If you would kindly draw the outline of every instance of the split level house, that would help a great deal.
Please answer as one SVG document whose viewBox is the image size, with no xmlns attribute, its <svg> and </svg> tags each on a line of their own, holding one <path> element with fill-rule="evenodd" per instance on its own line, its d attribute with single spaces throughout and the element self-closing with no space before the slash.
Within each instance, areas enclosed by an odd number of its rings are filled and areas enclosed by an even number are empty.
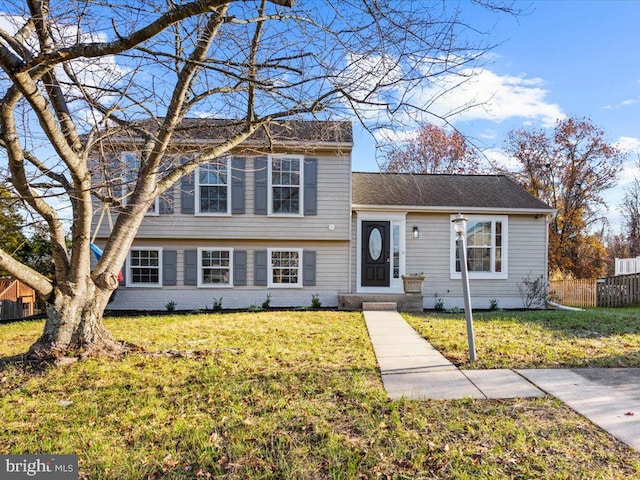
<svg viewBox="0 0 640 480">
<path fill-rule="evenodd" d="M 547 220 L 554 211 L 504 175 L 423 175 L 352 172 L 352 128 L 349 122 L 309 121 L 284 121 L 259 131 L 224 158 L 200 167 L 194 174 L 186 176 L 152 206 L 137 235 L 122 271 L 124 278 L 109 309 L 163 310 L 168 302 L 175 302 L 177 309 L 206 309 L 221 300 L 222 308 L 245 308 L 263 303 L 269 295 L 272 307 L 310 306 L 314 294 L 324 306 L 360 307 L 362 300 L 402 299 L 404 275 L 424 274 L 420 307 L 431 310 L 438 300 L 447 308 L 463 306 L 462 282 L 452 219 L 460 212 L 468 218 L 467 239 L 472 301 L 474 308 L 488 308 L 493 301 L 501 308 L 522 308 L 519 286 L 525 277 L 547 277 Z M 172 148 L 177 161 L 190 150 L 224 141 L 224 130 L 219 121 L 193 119 L 184 121 L 184 133 L 176 134 Z M 135 168 L 136 160 L 132 142 L 112 142 L 112 153 Z M 96 208 L 96 243 L 103 246 L 109 233 L 109 222 L 98 221 L 100 209 Z"/>
</svg>

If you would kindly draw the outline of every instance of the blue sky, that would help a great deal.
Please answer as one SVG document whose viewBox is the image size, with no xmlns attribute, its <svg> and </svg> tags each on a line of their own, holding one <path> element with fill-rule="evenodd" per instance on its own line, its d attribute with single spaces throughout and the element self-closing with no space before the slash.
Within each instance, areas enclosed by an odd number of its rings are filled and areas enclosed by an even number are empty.
<svg viewBox="0 0 640 480">
<path fill-rule="evenodd" d="M 515 18 L 508 15 L 483 14 L 469 20 L 491 32 L 490 39 L 499 44 L 487 57 L 478 77 L 466 85 L 463 90 L 454 92 L 441 108 L 445 109 L 470 99 L 487 99 L 486 108 L 472 110 L 458 117 L 450 119 L 455 127 L 468 136 L 492 158 L 499 157 L 507 132 L 518 127 L 551 127 L 560 116 L 589 116 L 594 124 L 604 129 L 609 140 L 630 152 L 629 160 L 617 187 L 607 194 L 611 217 L 616 225 L 619 218 L 616 208 L 626 184 L 639 172 L 633 166 L 640 150 L 640 28 L 640 1 L 536 1 L 516 4 L 528 12 Z M 374 143 L 368 134 L 356 129 L 353 162 L 354 170 L 374 171 L 378 169 Z"/>
</svg>

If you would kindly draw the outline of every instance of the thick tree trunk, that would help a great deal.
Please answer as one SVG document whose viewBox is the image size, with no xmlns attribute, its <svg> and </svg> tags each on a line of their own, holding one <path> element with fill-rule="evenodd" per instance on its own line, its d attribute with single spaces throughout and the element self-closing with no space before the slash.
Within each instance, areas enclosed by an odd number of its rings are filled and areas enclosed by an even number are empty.
<svg viewBox="0 0 640 480">
<path fill-rule="evenodd" d="M 97 355 L 118 356 L 124 353 L 125 348 L 122 343 L 117 341 L 105 328 L 102 320 L 104 309 L 108 301 L 111 291 L 97 288 L 89 279 L 85 285 L 74 291 L 64 291 L 55 287 L 53 299 L 47 306 L 47 318 L 43 333 L 37 341 L 31 346 L 28 355 L 37 359 L 46 360 L 54 359 L 63 356 L 90 356 Z"/>
</svg>

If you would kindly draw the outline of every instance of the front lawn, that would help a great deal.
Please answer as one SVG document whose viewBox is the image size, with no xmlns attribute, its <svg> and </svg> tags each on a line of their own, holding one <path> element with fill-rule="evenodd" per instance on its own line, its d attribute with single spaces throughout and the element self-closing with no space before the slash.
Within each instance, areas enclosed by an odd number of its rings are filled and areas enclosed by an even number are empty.
<svg viewBox="0 0 640 480">
<path fill-rule="evenodd" d="M 388 479 L 392 478 L 455 479 L 534 478 L 547 479 L 619 479 L 640 477 L 640 456 L 554 399 L 491 401 L 389 401 L 383 389 L 362 316 L 356 313 L 314 312 L 267 312 L 256 314 L 235 314 L 108 319 L 107 326 L 117 337 L 142 345 L 149 351 L 190 350 L 196 358 L 167 358 L 135 353 L 120 361 L 90 360 L 39 373 L 7 367 L 0 371 L 0 453 L 78 453 L 83 478 L 100 479 L 186 478 L 265 479 Z M 41 333 L 41 321 L 0 325 L 0 357 L 21 353 Z"/>
<path fill-rule="evenodd" d="M 490 312 L 474 314 L 474 329 L 476 340 L 477 360 L 474 365 L 468 364 L 468 348 L 464 315 L 440 314 L 405 315 L 405 319 L 424 337 L 444 355 L 457 365 L 467 368 L 545 368 L 568 367 L 640 367 L 640 308 L 603 309 L 599 308 L 582 312 L 548 311 Z"/>
</svg>

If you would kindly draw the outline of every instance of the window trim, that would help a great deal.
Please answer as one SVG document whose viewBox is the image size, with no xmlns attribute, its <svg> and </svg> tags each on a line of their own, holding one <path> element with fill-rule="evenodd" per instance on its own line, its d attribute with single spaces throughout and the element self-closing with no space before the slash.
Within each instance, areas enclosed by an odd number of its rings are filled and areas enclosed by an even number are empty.
<svg viewBox="0 0 640 480">
<path fill-rule="evenodd" d="M 123 179 L 124 183 L 122 187 L 123 191 L 129 185 L 129 181 L 133 183 L 134 179 L 129 179 L 126 174 L 132 169 L 132 166 L 129 162 L 128 157 L 132 155 L 134 157 L 136 166 L 135 167 L 137 170 L 140 167 L 138 153 L 134 151 L 123 151 L 125 152 L 120 152 L 121 160 L 126 167 L 126 171 Z M 160 207 L 159 196 L 155 196 L 152 206 L 154 208 L 145 212 L 145 216 L 160 216 Z M 130 196 L 131 192 L 128 192 L 126 196 L 124 194 L 121 202 L 123 205 L 127 205 L 129 196 Z"/>
<path fill-rule="evenodd" d="M 268 275 L 267 280 L 267 288 L 303 288 L 303 248 L 267 248 L 267 271 Z M 286 284 L 275 283 L 273 280 L 273 269 L 272 254 L 275 252 L 298 252 L 298 281 L 295 285 L 294 283 Z"/>
<path fill-rule="evenodd" d="M 197 288 L 212 288 L 216 289 L 225 288 L 232 288 L 234 284 L 233 272 L 234 268 L 233 257 L 234 248 L 211 246 L 213 247 L 199 247 L 197 250 Z M 203 278 L 202 253 L 205 251 L 225 251 L 229 253 L 229 282 L 225 284 L 210 284 L 204 283 Z"/>
<path fill-rule="evenodd" d="M 162 288 L 163 284 L 163 248 L 160 247 L 137 246 L 139 247 L 132 247 L 127 256 L 126 267 L 126 287 L 149 288 Z M 158 283 L 143 283 L 133 282 L 132 268 L 139 268 L 139 266 L 132 266 L 131 255 L 132 251 L 158 251 Z"/>
<path fill-rule="evenodd" d="M 194 177 L 194 211 L 196 216 L 211 216 L 224 217 L 231 216 L 231 205 L 232 201 L 231 192 L 232 188 L 231 179 L 231 157 L 226 157 L 219 159 L 226 161 L 226 177 L 227 199 L 227 207 L 226 212 L 201 212 L 200 193 L 200 166 L 195 170 Z M 221 185 L 206 184 L 203 186 L 219 186 Z M 211 161 L 204 165 L 207 165 L 215 162 Z"/>
<path fill-rule="evenodd" d="M 465 215 L 469 221 L 478 222 L 491 222 L 491 272 L 476 272 L 468 271 L 469 279 L 504 280 L 508 279 L 508 215 Z M 456 271 L 456 235 L 454 226 L 451 221 L 458 216 L 451 214 L 450 219 L 450 279 L 461 279 L 461 272 Z M 502 222 L 502 256 L 501 260 L 502 272 L 495 272 L 495 255 L 496 251 L 495 236 L 496 222 Z"/>
<path fill-rule="evenodd" d="M 285 154 L 267 155 L 267 164 L 268 168 L 267 175 L 268 199 L 267 197 L 268 205 L 267 212 L 268 216 L 287 217 L 304 217 L 304 155 Z M 299 182 L 298 186 L 299 190 L 299 208 L 298 213 L 279 213 L 273 211 L 273 160 L 279 158 L 295 160 L 299 160 Z"/>
</svg>

